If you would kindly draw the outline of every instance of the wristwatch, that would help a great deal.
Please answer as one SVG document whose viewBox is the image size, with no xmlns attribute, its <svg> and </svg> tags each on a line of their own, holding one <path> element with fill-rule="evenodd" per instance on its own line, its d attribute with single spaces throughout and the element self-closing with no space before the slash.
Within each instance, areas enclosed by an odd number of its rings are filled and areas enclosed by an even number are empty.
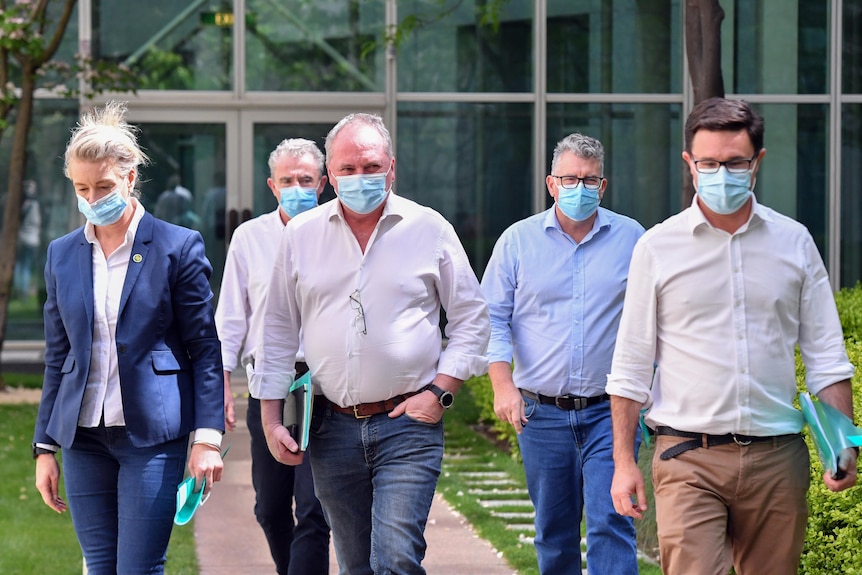
<svg viewBox="0 0 862 575">
<path fill-rule="evenodd" d="M 33 459 L 37 459 L 39 455 L 46 454 L 56 454 L 56 451 L 45 448 L 39 447 L 33 444 Z"/>
<path fill-rule="evenodd" d="M 432 391 L 438 399 L 439 404 L 445 409 L 448 409 L 452 407 L 454 403 L 454 394 L 450 391 L 442 389 L 432 383 L 427 385 L 424 389 Z"/>
</svg>

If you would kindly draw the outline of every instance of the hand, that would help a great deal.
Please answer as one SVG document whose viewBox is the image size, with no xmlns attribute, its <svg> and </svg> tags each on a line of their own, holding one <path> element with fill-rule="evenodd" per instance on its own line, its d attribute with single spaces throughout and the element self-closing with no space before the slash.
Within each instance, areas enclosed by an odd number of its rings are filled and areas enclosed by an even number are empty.
<svg viewBox="0 0 862 575">
<path fill-rule="evenodd" d="M 389 414 L 389 418 L 396 418 L 404 414 L 415 420 L 431 424 L 438 423 L 445 413 L 445 409 L 441 406 L 439 401 L 435 394 L 429 390 L 427 390 L 412 396 L 396 406 Z"/>
<path fill-rule="evenodd" d="M 233 431 L 236 425 L 235 404 L 233 395 L 230 384 L 230 372 L 226 371 L 224 373 L 224 399 L 225 421 L 225 429 L 228 431 Z"/>
<path fill-rule="evenodd" d="M 642 473 L 633 461 L 630 465 L 620 466 L 616 464 L 611 487 L 611 494 L 615 510 L 621 515 L 639 519 L 643 517 L 642 513 L 647 510 L 646 492 Z M 635 497 L 637 502 L 633 503 Z"/>
<path fill-rule="evenodd" d="M 856 483 L 857 475 L 857 459 L 858 455 L 855 449 L 851 448 L 846 448 L 839 453 L 838 462 L 839 469 L 844 472 L 844 476 L 840 479 L 834 479 L 830 471 L 825 472 L 823 477 L 824 483 L 830 491 L 837 492 L 853 487 Z"/>
<path fill-rule="evenodd" d="M 494 393 L 494 409 L 495 413 L 500 420 L 510 423 L 514 428 L 517 434 L 521 433 L 524 425 L 528 422 L 524 412 L 525 402 L 520 392 L 513 383 L 510 385 L 498 385 Z"/>
<path fill-rule="evenodd" d="M 303 459 L 303 452 L 299 451 L 299 446 L 286 428 L 280 424 L 272 424 L 274 425 L 264 426 L 264 431 L 268 448 L 274 459 L 279 462 L 286 465 L 298 465 L 302 463 Z"/>
<path fill-rule="evenodd" d="M 36 462 L 36 480 L 35 484 L 41 495 L 45 504 L 54 510 L 59 513 L 66 511 L 67 505 L 59 495 L 59 488 L 60 468 L 53 454 L 42 454 L 37 457 Z"/>
<path fill-rule="evenodd" d="M 196 478 L 195 485 L 195 491 L 200 489 L 201 479 L 205 477 L 206 481 L 204 496 L 205 498 L 210 492 L 214 483 L 220 481 L 222 476 L 223 466 L 220 450 L 213 445 L 202 443 L 193 443 L 188 463 L 189 474 Z"/>
</svg>

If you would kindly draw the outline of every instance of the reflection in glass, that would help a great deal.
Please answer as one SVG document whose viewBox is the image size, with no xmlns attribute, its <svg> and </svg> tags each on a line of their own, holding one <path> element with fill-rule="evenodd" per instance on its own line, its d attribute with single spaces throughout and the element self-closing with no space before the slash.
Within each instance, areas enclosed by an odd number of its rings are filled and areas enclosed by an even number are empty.
<svg viewBox="0 0 862 575">
<path fill-rule="evenodd" d="M 852 287 L 862 280 L 862 193 L 860 193 L 860 182 L 862 182 L 862 104 L 847 104 L 842 109 L 842 140 L 841 161 L 842 165 L 841 182 L 841 255 L 840 259 L 841 287 Z"/>
<path fill-rule="evenodd" d="M 747 94 L 773 93 L 780 94 L 815 94 L 827 92 L 829 73 L 829 2 L 813 2 L 798 0 L 775 2 L 763 0 L 749 1 L 722 0 L 721 4 L 726 13 L 722 29 L 723 66 L 726 91 Z"/>
<path fill-rule="evenodd" d="M 679 55 L 682 49 L 680 31 L 680 2 L 634 2 L 618 0 L 595 2 L 564 0 L 547 0 L 547 91 L 553 93 L 678 93 L 681 75 Z"/>
<path fill-rule="evenodd" d="M 862 94 L 862 2 L 842 2 L 843 11 L 842 80 L 844 93 Z"/>
<path fill-rule="evenodd" d="M 368 91 L 383 91 L 385 69 L 383 37 L 385 8 L 384 0 L 247 0 L 246 33 L 246 88 L 255 91 L 329 91 L 333 92 Z"/>
<path fill-rule="evenodd" d="M 293 138 L 303 138 L 314 142 L 323 153 L 325 137 L 335 122 L 324 124 L 254 124 L 254 188 L 253 200 L 255 217 L 276 209 L 278 205 L 278 200 L 267 184 L 267 180 L 271 175 L 268 163 L 269 156 L 282 140 Z M 328 182 L 318 201 L 321 204 L 335 197 L 332 187 Z"/>
<path fill-rule="evenodd" d="M 93 0 L 93 56 L 130 66 L 138 75 L 141 89 L 178 90 L 229 90 L 232 86 L 233 39 L 232 26 L 234 16 L 231 0 L 190 0 L 182 3 L 175 0 L 117 1 Z"/>
<path fill-rule="evenodd" d="M 828 238 L 828 163 L 829 159 L 828 130 L 828 106 L 824 104 L 801 105 L 768 104 L 755 106 L 765 119 L 764 146 L 767 152 L 757 176 L 755 191 L 757 201 L 804 224 L 813 236 L 823 259 L 827 260 Z"/>
<path fill-rule="evenodd" d="M 548 106 L 547 147 L 547 166 L 549 171 L 556 143 L 571 133 L 577 132 L 596 138 L 602 142 L 605 150 L 605 176 L 609 182 L 601 205 L 611 210 L 634 218 L 647 228 L 680 211 L 682 204 L 681 181 L 685 169 L 682 161 L 680 104 L 555 104 Z M 553 205 L 553 199 L 548 195 L 547 206 Z"/>
<path fill-rule="evenodd" d="M 24 256 L 14 271 L 13 297 L 10 301 L 7 325 L 7 340 L 40 340 L 44 338 L 42 307 L 46 298 L 43 274 L 48 243 L 82 224 L 83 220 L 77 210 L 74 190 L 63 173 L 63 155 L 71 129 L 78 121 L 78 106 L 75 100 L 36 100 L 28 143 L 21 226 L 17 257 Z M 13 138 L 0 138 L 0 158 L 9 158 Z M 0 181 L 7 182 L 9 169 L 8 160 L 0 163 Z M 5 188 L 0 191 L 0 213 L 6 208 L 7 196 Z M 10 125 L 16 124 L 16 109 L 9 119 Z"/>
<path fill-rule="evenodd" d="M 143 169 L 138 189 L 144 206 L 151 214 L 176 224 L 200 231 L 204 239 L 207 256 L 213 266 L 213 274 L 210 282 L 215 294 L 221 283 L 225 254 L 226 195 L 224 166 L 226 162 L 225 127 L 220 124 L 141 123 L 139 141 L 152 163 Z"/>
<path fill-rule="evenodd" d="M 438 211 L 453 224 L 466 250 L 474 270 L 480 277 L 500 232 L 514 222 L 530 215 L 535 177 L 545 177 L 533 173 L 532 146 L 533 112 L 531 104 L 504 104 L 404 103 L 399 106 L 398 124 L 396 192 Z"/>
<path fill-rule="evenodd" d="M 498 17 L 499 25 L 480 24 L 479 9 L 489 3 L 479 0 L 470 0 L 454 3 L 451 9 L 442 12 L 439 3 L 411 0 L 398 3 L 399 20 L 418 24 L 399 47 L 398 88 L 401 92 L 528 92 L 533 90 L 533 2 L 529 0 L 511 0 L 505 3 Z"/>
</svg>

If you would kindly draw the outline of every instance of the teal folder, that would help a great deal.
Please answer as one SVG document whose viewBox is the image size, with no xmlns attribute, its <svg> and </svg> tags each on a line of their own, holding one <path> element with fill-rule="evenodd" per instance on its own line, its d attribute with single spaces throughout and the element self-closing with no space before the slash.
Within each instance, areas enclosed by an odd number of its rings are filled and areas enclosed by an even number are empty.
<svg viewBox="0 0 862 575">
<path fill-rule="evenodd" d="M 809 426 L 819 457 L 824 469 L 829 470 L 834 478 L 838 479 L 843 475 L 839 472 L 838 463 L 838 457 L 841 451 L 847 448 L 862 445 L 862 428 L 856 427 L 850 418 L 835 408 L 825 403 L 813 400 L 808 392 L 800 392 L 799 401 L 806 424 Z"/>
<path fill-rule="evenodd" d="M 294 381 L 285 400 L 283 415 L 283 423 L 299 446 L 300 451 L 306 451 L 308 444 L 314 396 L 310 371 Z"/>
</svg>

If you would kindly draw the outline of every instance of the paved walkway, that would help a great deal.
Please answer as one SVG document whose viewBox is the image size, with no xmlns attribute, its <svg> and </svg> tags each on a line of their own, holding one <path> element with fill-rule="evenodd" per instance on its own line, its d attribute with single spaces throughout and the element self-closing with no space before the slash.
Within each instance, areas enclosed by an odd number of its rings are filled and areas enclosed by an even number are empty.
<svg viewBox="0 0 862 575">
<path fill-rule="evenodd" d="M 253 515 L 254 493 L 251 483 L 251 467 L 248 430 L 245 424 L 245 389 L 235 381 L 234 390 L 239 396 L 236 401 L 238 427 L 224 439 L 232 445 L 226 460 L 222 481 L 215 485 L 211 498 L 197 512 L 194 523 L 197 551 L 201 575 L 273 575 L 275 571 L 264 535 Z M 474 533 L 465 519 L 450 508 L 438 493 L 433 502 L 426 533 L 428 549 L 424 565 L 429 575 L 513 575 L 513 571 L 489 544 Z M 330 575 L 338 574 L 334 551 L 330 550 Z"/>
</svg>

